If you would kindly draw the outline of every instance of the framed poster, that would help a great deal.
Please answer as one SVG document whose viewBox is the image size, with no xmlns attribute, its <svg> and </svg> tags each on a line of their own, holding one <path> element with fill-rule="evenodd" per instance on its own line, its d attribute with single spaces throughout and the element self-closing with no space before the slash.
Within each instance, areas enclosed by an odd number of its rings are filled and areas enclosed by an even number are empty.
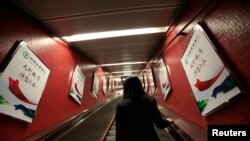
<svg viewBox="0 0 250 141">
<path fill-rule="evenodd" d="M 171 86 L 170 82 L 167 68 L 162 58 L 160 59 L 159 59 L 157 63 L 159 67 L 158 68 L 158 72 L 160 83 L 161 90 L 165 101 L 165 99 L 166 99 L 172 89 Z"/>
<path fill-rule="evenodd" d="M 200 25 L 199 24 L 195 26 L 193 34 L 186 50 L 181 60 L 184 69 L 193 92 L 200 111 L 202 116 L 205 116 L 212 112 L 225 103 L 229 102 L 230 99 L 241 93 L 241 91 L 225 66 L 216 52 L 215 48 L 211 41 Z"/>
<path fill-rule="evenodd" d="M 115 92 L 115 82 L 116 80 L 114 76 L 112 78 L 112 92 Z"/>
<path fill-rule="evenodd" d="M 18 46 L 10 61 L 2 74 L 0 78 L 0 96 L 1 100 L 0 107 L 0 112 L 18 119 L 31 123 L 36 115 L 37 107 L 41 98 L 44 88 L 46 85 L 47 81 L 50 71 L 46 65 L 40 60 L 36 54 L 32 52 L 26 43 L 22 41 Z"/>
<path fill-rule="evenodd" d="M 144 89 L 145 89 L 145 85 L 143 75 L 143 74 L 142 72 L 139 76 L 140 81 Z"/>
<path fill-rule="evenodd" d="M 148 87 L 147 74 L 145 72 L 142 74 L 144 85 L 144 90 L 147 94 L 148 92 Z"/>
<path fill-rule="evenodd" d="M 94 72 L 93 82 L 92 91 L 93 92 L 91 92 L 93 96 L 97 99 L 98 93 L 99 84 L 99 80 L 98 76 L 96 72 Z"/>
<path fill-rule="evenodd" d="M 113 92 L 113 84 L 114 86 L 113 81 L 113 76 L 111 75 L 109 75 L 109 80 L 108 78 L 109 82 L 109 83 L 108 87 L 109 85 L 108 89 L 109 93 Z"/>
<path fill-rule="evenodd" d="M 155 89 L 155 84 L 153 75 L 153 71 L 152 68 L 148 68 L 147 71 L 148 76 L 149 80 L 149 93 L 150 95 L 154 95 L 155 91 L 156 87 Z"/>
<path fill-rule="evenodd" d="M 82 72 L 79 66 L 77 65 L 76 65 L 72 78 L 70 90 L 70 96 L 79 104 L 81 104 L 84 88 L 85 76 Z"/>
<path fill-rule="evenodd" d="M 112 75 L 109 75 L 108 78 L 108 92 L 111 93 L 112 91 Z"/>
<path fill-rule="evenodd" d="M 107 76 L 104 75 L 103 78 L 103 91 L 104 95 L 107 95 L 108 93 L 108 80 Z"/>
</svg>

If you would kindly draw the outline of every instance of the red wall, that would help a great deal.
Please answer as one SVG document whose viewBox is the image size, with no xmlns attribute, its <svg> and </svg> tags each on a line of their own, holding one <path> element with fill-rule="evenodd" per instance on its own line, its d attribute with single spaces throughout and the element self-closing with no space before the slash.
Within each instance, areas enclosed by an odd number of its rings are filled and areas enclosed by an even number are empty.
<svg viewBox="0 0 250 141">
<path fill-rule="evenodd" d="M 0 116 L 0 138 L 6 140 L 11 141 L 24 140 L 41 131 L 76 114 L 77 113 L 94 105 L 101 102 L 112 95 L 105 97 L 104 96 L 101 90 L 102 85 L 102 81 L 100 81 L 99 90 L 99 95 L 97 99 L 93 98 L 90 93 L 92 85 L 93 71 L 97 70 L 98 76 L 101 78 L 103 70 L 92 63 L 87 59 L 71 49 L 68 45 L 48 34 L 35 20 L 18 8 L 6 2 L 1 1 L 0 8 L 1 17 L 0 18 L 0 26 L 1 30 L 0 35 L 0 58 L 1 70 L 4 70 L 5 59 L 9 57 L 8 53 L 15 48 L 14 42 L 22 40 L 25 41 L 29 46 L 48 67 L 51 72 L 37 110 L 33 123 L 30 124 L 7 116 L 2 114 Z M 86 77 L 82 105 L 76 104 L 69 96 L 69 90 L 72 72 L 73 72 L 76 64 L 78 64 L 82 69 Z"/>
<path fill-rule="evenodd" d="M 174 111 L 188 121 L 189 121 L 200 128 L 206 131 L 208 124 L 250 124 L 250 109 L 249 111 L 250 103 L 250 95 L 249 90 L 245 90 L 250 87 L 250 73 L 249 69 L 250 63 L 250 52 L 249 48 L 250 44 L 250 27 L 249 23 L 250 11 L 250 2 L 245 0 L 223 0 L 217 1 L 215 0 L 210 2 L 208 6 L 191 22 L 184 31 L 186 35 L 177 37 L 165 50 L 163 54 L 164 59 L 169 68 L 170 79 L 173 89 L 168 98 L 164 101 L 159 91 L 156 95 L 158 102 Z M 202 117 L 199 111 L 192 91 L 180 61 L 191 37 L 193 28 L 198 22 L 202 22 L 211 33 L 210 37 L 215 41 L 216 46 L 222 55 L 223 59 L 230 69 L 240 85 L 244 93 L 225 106 L 206 117 Z M 173 38 L 190 20 L 206 2 L 205 0 L 188 0 L 188 2 L 178 19 L 177 18 L 167 35 L 164 45 L 161 47 L 166 47 L 167 45 Z"/>
</svg>

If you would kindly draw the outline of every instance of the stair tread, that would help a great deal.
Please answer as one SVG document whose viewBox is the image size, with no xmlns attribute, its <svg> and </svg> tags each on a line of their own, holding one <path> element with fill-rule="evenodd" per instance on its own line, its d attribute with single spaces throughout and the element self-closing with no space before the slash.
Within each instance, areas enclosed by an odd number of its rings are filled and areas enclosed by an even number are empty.
<svg viewBox="0 0 250 141">
<path fill-rule="evenodd" d="M 106 141 L 115 141 L 116 137 L 115 139 L 115 136 L 107 136 L 106 139 Z"/>
<path fill-rule="evenodd" d="M 106 137 L 106 140 L 104 141 L 115 141 L 116 139 L 116 122 L 114 121 L 111 126 Z"/>
<path fill-rule="evenodd" d="M 111 136 L 109 135 L 114 135 L 115 137 L 116 133 L 116 130 L 109 130 L 108 135 Z"/>
</svg>

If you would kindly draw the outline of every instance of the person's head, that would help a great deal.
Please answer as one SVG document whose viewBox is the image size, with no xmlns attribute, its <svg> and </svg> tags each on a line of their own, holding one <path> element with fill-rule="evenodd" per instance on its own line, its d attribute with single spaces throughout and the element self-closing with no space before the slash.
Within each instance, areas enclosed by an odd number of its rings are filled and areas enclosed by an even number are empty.
<svg viewBox="0 0 250 141">
<path fill-rule="evenodd" d="M 124 98 L 131 98 L 139 96 L 145 94 L 143 87 L 139 78 L 137 77 L 129 77 L 129 78 L 125 80 L 124 85 Z"/>
</svg>

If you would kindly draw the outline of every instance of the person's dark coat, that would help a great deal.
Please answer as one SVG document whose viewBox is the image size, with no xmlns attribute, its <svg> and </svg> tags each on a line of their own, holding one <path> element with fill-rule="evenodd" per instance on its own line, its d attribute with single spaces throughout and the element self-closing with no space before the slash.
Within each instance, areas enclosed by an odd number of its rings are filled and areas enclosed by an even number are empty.
<svg viewBox="0 0 250 141">
<path fill-rule="evenodd" d="M 163 128 L 167 127 L 170 123 L 170 122 L 162 118 L 162 117 L 157 106 L 157 102 L 156 101 L 153 97 L 148 95 L 144 92 L 143 94 L 139 94 L 136 96 L 130 96 L 126 97 L 125 95 L 124 99 L 118 104 L 116 111 L 116 141 L 159 141 L 158 135 L 157 134 L 154 128 L 154 124 L 159 128 Z M 125 90 L 126 92 L 126 87 Z"/>
</svg>

